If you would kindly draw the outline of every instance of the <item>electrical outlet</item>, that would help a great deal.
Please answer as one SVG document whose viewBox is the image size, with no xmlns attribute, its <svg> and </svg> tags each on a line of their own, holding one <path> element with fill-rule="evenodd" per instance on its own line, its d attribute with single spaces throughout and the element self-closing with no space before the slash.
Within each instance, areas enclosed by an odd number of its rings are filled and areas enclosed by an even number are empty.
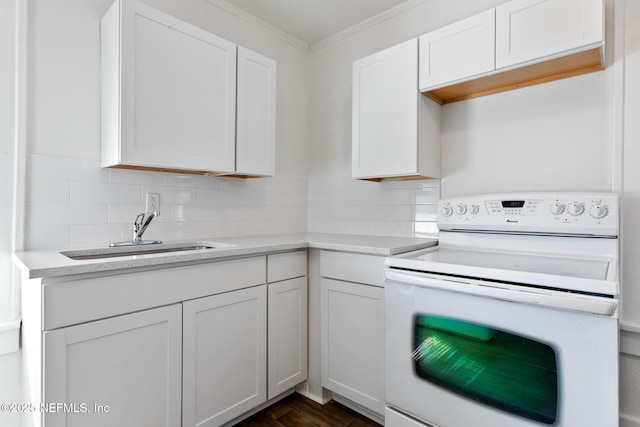
<svg viewBox="0 0 640 427">
<path fill-rule="evenodd" d="M 159 211 L 160 209 L 160 194 L 158 193 L 146 193 L 146 210 L 147 212 L 154 211 Z"/>
</svg>

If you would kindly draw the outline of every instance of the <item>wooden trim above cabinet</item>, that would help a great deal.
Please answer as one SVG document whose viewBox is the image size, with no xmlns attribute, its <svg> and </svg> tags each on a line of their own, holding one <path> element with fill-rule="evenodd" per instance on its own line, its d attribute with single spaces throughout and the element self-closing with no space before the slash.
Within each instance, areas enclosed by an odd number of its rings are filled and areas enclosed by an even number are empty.
<svg viewBox="0 0 640 427">
<path fill-rule="evenodd" d="M 524 87 L 603 70 L 603 45 L 583 51 L 545 61 L 519 67 L 502 72 L 498 71 L 480 78 L 427 91 L 423 93 L 440 104 L 446 104 L 461 101 L 492 94 Z"/>
<path fill-rule="evenodd" d="M 140 166 L 136 165 L 120 164 L 108 166 L 106 168 L 121 169 L 138 170 L 145 171 L 162 172 L 166 172 L 184 174 L 200 175 L 211 176 L 231 176 L 229 172 L 218 172 L 198 170 L 176 169 L 170 168 L 156 167 Z"/>
<path fill-rule="evenodd" d="M 437 179 L 440 177 L 434 177 L 419 175 L 409 175 L 405 176 L 399 176 L 383 177 L 361 178 L 355 178 L 362 181 L 379 182 L 388 182 L 403 181 L 422 180 L 426 180 Z"/>
<path fill-rule="evenodd" d="M 144 166 L 124 164 L 118 164 L 116 165 L 105 166 L 106 168 L 119 169 L 124 169 L 145 171 L 160 172 L 209 176 L 223 176 L 229 178 L 249 179 L 258 178 L 264 178 L 269 176 L 267 175 L 258 175 L 240 174 L 229 172 L 221 172 L 201 170 L 177 169 L 173 168 L 155 167 Z"/>
</svg>

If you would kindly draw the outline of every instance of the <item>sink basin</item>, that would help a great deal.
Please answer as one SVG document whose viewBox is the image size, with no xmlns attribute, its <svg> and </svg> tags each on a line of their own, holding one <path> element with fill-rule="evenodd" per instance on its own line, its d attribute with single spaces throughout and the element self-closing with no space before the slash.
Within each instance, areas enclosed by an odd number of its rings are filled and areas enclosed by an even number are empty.
<svg viewBox="0 0 640 427">
<path fill-rule="evenodd" d="M 208 242 L 191 242 L 169 243 L 139 246 L 128 246 L 124 247 L 92 249 L 65 251 L 59 253 L 73 260 L 95 260 L 99 259 L 121 257 L 141 255 L 158 254 L 189 251 L 197 251 L 226 248 L 233 247 L 233 245 L 215 242 Z"/>
</svg>

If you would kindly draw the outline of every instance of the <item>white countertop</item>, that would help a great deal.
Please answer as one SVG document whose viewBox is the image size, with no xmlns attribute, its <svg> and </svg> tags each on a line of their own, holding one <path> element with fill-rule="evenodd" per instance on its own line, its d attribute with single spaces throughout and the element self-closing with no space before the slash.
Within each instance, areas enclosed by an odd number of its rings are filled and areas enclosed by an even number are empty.
<svg viewBox="0 0 640 427">
<path fill-rule="evenodd" d="M 57 251 L 29 251 L 13 253 L 14 261 L 31 278 L 47 278 L 153 266 L 188 263 L 227 258 L 255 255 L 299 249 L 311 248 L 385 256 L 389 256 L 433 246 L 438 242 L 436 238 L 419 238 L 315 233 L 301 233 L 228 238 L 210 238 L 191 240 L 202 244 L 211 243 L 219 243 L 225 245 L 220 248 L 140 255 L 119 256 L 114 258 L 107 258 L 83 260 L 73 260 Z M 90 254 L 107 248 L 83 249 L 73 252 L 80 253 L 84 251 Z"/>
</svg>

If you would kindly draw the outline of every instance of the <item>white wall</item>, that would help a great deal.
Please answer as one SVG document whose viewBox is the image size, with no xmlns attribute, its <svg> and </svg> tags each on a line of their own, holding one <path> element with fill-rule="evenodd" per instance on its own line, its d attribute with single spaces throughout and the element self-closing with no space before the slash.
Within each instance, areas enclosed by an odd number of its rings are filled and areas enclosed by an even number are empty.
<svg viewBox="0 0 640 427">
<path fill-rule="evenodd" d="M 15 43 L 15 0 L 0 0 L 0 325 L 12 319 L 12 278 L 13 270 L 11 258 L 13 229 L 12 224 L 13 211 L 14 157 L 14 97 Z M 20 392 L 20 355 L 17 351 L 9 354 L 0 355 L 0 402 L 4 403 L 19 402 Z M 5 426 L 17 425 L 19 418 L 18 414 L 0 412 L 0 425 Z"/>
<path fill-rule="evenodd" d="M 14 112 L 15 22 L 14 0 L 0 0 L 0 324 L 9 319 L 11 305 L 12 273 L 13 269 L 11 260 L 12 242 L 13 195 L 14 171 Z"/>
<path fill-rule="evenodd" d="M 308 136 L 306 50 L 295 47 L 276 33 L 222 10 L 204 0 L 148 0 L 149 4 L 278 61 L 276 178 L 245 180 L 173 174 L 100 169 L 100 19 L 113 0 L 0 0 L 0 324 L 11 316 L 11 259 L 12 213 L 23 209 L 12 204 L 14 109 L 13 103 L 15 4 L 28 5 L 28 66 L 26 73 L 28 97 L 19 100 L 27 104 L 26 142 L 26 201 L 24 223 L 24 250 L 95 246 L 130 238 L 131 225 L 136 215 L 144 210 L 144 192 L 160 192 L 162 215 L 152 223 L 145 236 L 165 240 L 306 231 L 307 185 L 306 172 Z M 0 402 L 20 402 L 20 353 L 0 356 Z M 17 415 L 0 413 L 0 425 L 9 427 L 19 423 Z"/>
<path fill-rule="evenodd" d="M 611 191 L 612 121 L 612 70 L 600 72 L 447 105 L 443 108 L 442 131 L 442 197 L 495 192 L 546 191 Z"/>
<path fill-rule="evenodd" d="M 400 183 L 382 183 L 360 182 L 351 180 L 351 66 L 355 60 L 502 3 L 500 0 L 457 1 L 454 8 L 447 0 L 411 1 L 374 21 L 314 45 L 310 56 L 311 108 L 312 113 L 309 182 L 309 230 L 414 236 L 426 231 L 434 231 L 435 207 L 438 198 L 489 192 L 562 190 L 611 191 L 611 97 L 612 75 L 611 70 L 444 106 L 442 112 L 442 180 Z"/>
<path fill-rule="evenodd" d="M 314 45 L 309 59 L 310 91 L 311 133 L 309 175 L 309 231 L 410 236 L 420 236 L 435 232 L 436 204 L 440 196 L 440 180 L 380 183 L 352 180 L 351 175 L 351 85 L 353 61 L 502 3 L 505 0 L 457 1 L 454 8 L 447 0 L 410 1 L 355 27 Z"/>
<path fill-rule="evenodd" d="M 246 180 L 163 173 L 100 169 L 100 19 L 114 0 L 29 0 L 29 77 L 25 245 L 26 250 L 95 246 L 130 238 L 132 223 L 138 213 L 144 211 L 144 193 L 160 192 L 162 215 L 153 221 L 145 236 L 164 240 L 306 231 L 307 201 L 306 161 L 308 133 L 307 108 L 306 51 L 293 46 L 271 32 L 202 0 L 147 0 L 149 5 L 276 60 L 278 64 L 277 117 L 277 153 L 276 178 Z"/>
<path fill-rule="evenodd" d="M 610 190 L 617 170 L 612 170 L 612 103 L 612 70 L 451 105 L 443 107 L 442 180 L 402 183 L 357 182 L 350 178 L 351 100 L 351 65 L 354 60 L 499 4 L 504 0 L 458 0 L 454 6 L 448 0 L 414 0 L 363 25 L 313 46 L 310 54 L 288 44 L 274 34 L 203 0 L 146 0 L 147 3 L 278 61 L 277 178 L 248 181 L 157 173 L 102 170 L 99 166 L 99 20 L 112 0 L 29 0 L 30 27 L 27 170 L 26 249 L 39 249 L 93 246 L 129 237 L 131 221 L 144 207 L 144 192 L 161 192 L 163 215 L 150 226 L 146 236 L 167 239 L 296 231 L 327 231 L 411 236 L 433 230 L 437 198 L 489 191 L 554 190 Z M 640 43 L 637 31 L 640 7 L 635 0 L 628 0 L 627 17 L 625 132 L 624 319 L 640 324 L 637 257 L 640 228 L 639 214 L 640 112 Z M 13 119 L 11 102 L 13 9 L 16 0 L 0 0 L 0 174 L 9 174 Z M 0 321 L 7 316 L 10 287 L 5 280 L 8 261 L 11 207 L 7 177 L 1 176 L 0 187 Z M 624 354 L 622 363 L 621 406 L 629 426 L 638 426 L 640 393 L 640 358 Z M 15 356 L 0 359 L 0 401 L 14 401 L 12 376 L 17 365 Z M 626 1 L 615 0 L 616 8 Z"/>
<path fill-rule="evenodd" d="M 622 201 L 623 217 L 622 249 L 623 253 L 622 266 L 622 301 L 623 305 L 622 316 L 624 330 L 622 334 L 621 345 L 624 353 L 621 357 L 621 404 L 622 420 L 621 427 L 640 427 L 640 309 L 640 286 L 640 266 L 638 262 L 640 255 L 640 167 L 640 106 L 640 29 L 637 24 L 640 20 L 640 2 L 633 0 L 626 0 L 624 15 L 626 19 L 625 45 L 624 118 L 624 175 Z"/>
<path fill-rule="evenodd" d="M 626 57 L 625 88 L 624 175 L 623 320 L 636 323 L 640 332 L 640 265 L 637 260 L 640 247 L 640 120 L 640 35 L 637 23 L 640 18 L 640 1 L 607 0 L 608 50 L 619 52 L 604 71 L 443 106 L 442 114 L 442 179 L 438 182 L 380 183 L 356 182 L 350 178 L 351 138 L 351 64 L 355 60 L 464 17 L 496 5 L 502 1 L 457 1 L 453 9 L 447 0 L 432 0 L 421 2 L 409 2 L 413 7 L 312 47 L 310 58 L 311 109 L 312 113 L 309 182 L 309 227 L 311 231 L 367 232 L 396 233 L 410 236 L 421 227 L 428 228 L 435 219 L 434 203 L 438 200 L 438 187 L 442 197 L 491 192 L 522 191 L 610 191 L 617 189 L 621 176 L 619 152 L 621 142 L 617 130 L 622 95 L 617 88 L 621 66 Z M 640 333 L 624 332 L 622 346 L 620 395 L 623 426 L 640 427 Z M 614 14 L 626 21 L 626 50 L 620 50 L 618 44 L 625 38 L 613 28 Z"/>
<path fill-rule="evenodd" d="M 640 119 L 640 65 L 640 29 L 637 24 L 640 19 L 640 2 L 629 0 L 626 3 L 627 30 L 626 34 L 625 89 L 625 129 L 623 210 L 624 216 L 624 245 L 625 259 L 623 264 L 624 286 L 623 290 L 624 296 L 623 302 L 624 306 L 625 320 L 640 326 L 640 310 L 634 309 L 640 306 L 640 290 L 635 282 L 640 281 L 640 263 L 632 261 L 640 258 Z"/>
</svg>

